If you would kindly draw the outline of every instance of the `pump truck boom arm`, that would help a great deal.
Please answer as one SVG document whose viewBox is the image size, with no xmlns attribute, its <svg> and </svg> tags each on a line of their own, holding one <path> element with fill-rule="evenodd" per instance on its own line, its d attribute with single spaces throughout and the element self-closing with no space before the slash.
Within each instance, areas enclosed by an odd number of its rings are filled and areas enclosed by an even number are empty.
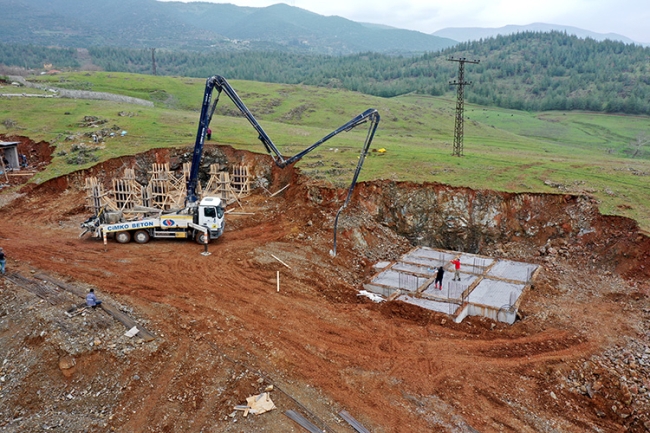
<svg viewBox="0 0 650 433">
<path fill-rule="evenodd" d="M 203 150 L 205 136 L 215 111 L 222 91 L 226 94 L 258 133 L 258 137 L 278 167 L 283 168 L 299 160 L 328 140 L 342 132 L 346 132 L 366 122 L 370 122 L 369 129 L 345 202 L 336 214 L 334 229 L 334 243 L 331 255 L 336 255 L 336 236 L 338 220 L 340 214 L 348 204 L 356 184 L 364 161 L 373 139 L 380 120 L 380 116 L 376 109 L 369 109 L 360 114 L 294 156 L 285 158 L 226 79 L 218 74 L 207 79 L 205 89 L 196 139 L 190 173 L 187 183 L 187 202 L 194 203 L 199 199 L 196 194 L 200 162 Z M 218 94 L 211 105 L 212 95 L 215 88 Z"/>
</svg>

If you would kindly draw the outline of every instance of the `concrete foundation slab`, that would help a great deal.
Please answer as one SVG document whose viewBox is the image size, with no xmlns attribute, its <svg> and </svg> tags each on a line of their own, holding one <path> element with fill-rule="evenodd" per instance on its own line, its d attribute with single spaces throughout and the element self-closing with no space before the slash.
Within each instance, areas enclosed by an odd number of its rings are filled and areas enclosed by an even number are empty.
<svg viewBox="0 0 650 433">
<path fill-rule="evenodd" d="M 521 296 L 534 278 L 539 267 L 538 265 L 471 254 L 423 247 L 418 247 L 404 255 L 396 262 L 381 266 L 376 265 L 376 269 L 382 269 L 363 288 L 386 298 L 396 293 L 401 294 L 396 299 L 436 311 L 452 315 L 458 323 L 468 315 L 479 315 L 507 323 L 513 323 L 516 318 Z M 433 286 L 437 271 L 440 266 L 444 267 L 443 290 L 438 290 Z M 454 266 L 449 262 L 456 258 L 461 261 L 460 281 L 454 281 Z"/>
<path fill-rule="evenodd" d="M 537 268 L 537 265 L 505 260 L 497 263 L 491 268 L 487 274 L 489 277 L 493 277 L 528 283 L 532 279 L 532 275 Z"/>
</svg>

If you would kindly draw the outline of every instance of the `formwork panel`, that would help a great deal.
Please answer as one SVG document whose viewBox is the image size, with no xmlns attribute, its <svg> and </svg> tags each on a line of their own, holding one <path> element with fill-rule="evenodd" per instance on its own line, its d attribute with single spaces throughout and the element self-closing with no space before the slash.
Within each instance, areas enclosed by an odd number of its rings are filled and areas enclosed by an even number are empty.
<svg viewBox="0 0 650 433">
<path fill-rule="evenodd" d="M 494 265 L 487 274 L 488 277 L 493 277 L 523 282 L 526 283 L 531 279 L 534 272 L 538 267 L 538 265 L 530 264 L 526 263 L 503 260 Z"/>
<path fill-rule="evenodd" d="M 399 287 L 399 283 L 400 273 L 396 271 L 391 268 L 380 273 L 374 278 L 373 277 L 372 283 L 397 288 Z"/>
<path fill-rule="evenodd" d="M 459 272 L 460 283 L 466 284 L 471 281 L 474 281 L 476 276 L 470 273 L 466 272 L 462 268 Z M 445 269 L 445 273 L 444 277 L 443 282 L 447 280 L 452 282 L 455 275 L 455 271 L 454 271 L 453 267 L 450 269 Z"/>
<path fill-rule="evenodd" d="M 417 298 L 407 295 L 402 295 L 397 298 L 398 300 L 430 310 L 442 313 L 449 314 L 455 314 L 455 313 L 459 307 L 458 305 L 452 303 L 430 300 L 429 299 Z"/>
<path fill-rule="evenodd" d="M 398 287 L 392 287 L 380 286 L 372 284 L 364 284 L 363 286 L 366 291 L 374 293 L 382 296 L 386 298 L 393 294 L 394 292 L 398 291 Z"/>
<path fill-rule="evenodd" d="M 517 313 L 516 310 L 510 309 L 497 309 L 474 304 L 468 304 L 467 309 L 465 316 L 474 316 L 485 317 L 497 321 L 505 323 L 512 324 L 515 322 Z"/>
<path fill-rule="evenodd" d="M 525 284 L 517 284 L 486 278 L 478 284 L 470 294 L 468 300 L 470 304 L 479 304 L 498 309 L 514 305 L 525 288 Z"/>
<path fill-rule="evenodd" d="M 437 250 L 425 247 L 420 247 L 403 257 L 405 259 L 412 256 L 422 259 L 429 259 L 437 262 L 441 262 L 445 263 L 451 261 L 456 255 L 449 252 Z"/>
<path fill-rule="evenodd" d="M 466 269 L 471 272 L 476 273 L 482 273 L 496 261 L 495 259 L 487 257 L 472 254 L 462 253 L 460 257 L 461 266 L 461 270 Z"/>
<path fill-rule="evenodd" d="M 391 269 L 398 271 L 410 272 L 425 275 L 429 275 L 431 276 L 435 274 L 437 268 L 429 266 L 423 265 L 418 265 L 406 263 L 398 262 L 400 263 L 395 264 Z"/>
<path fill-rule="evenodd" d="M 385 261 L 381 261 L 372 266 L 376 269 L 383 269 L 391 265 L 391 262 Z"/>
<path fill-rule="evenodd" d="M 479 279 L 479 276 L 466 274 L 460 282 L 455 282 L 450 279 L 453 278 L 453 272 L 450 278 L 447 278 L 448 273 L 445 273 L 445 277 L 443 279 L 443 290 L 437 290 L 433 283 L 423 290 L 423 294 L 452 299 L 460 299 L 462 293 L 477 280 Z"/>
<path fill-rule="evenodd" d="M 410 263 L 417 264 L 424 266 L 436 268 L 440 266 L 443 266 L 448 263 L 447 261 L 434 259 L 429 257 L 423 257 L 412 254 L 407 254 L 400 259 L 401 262 L 406 262 Z"/>
</svg>

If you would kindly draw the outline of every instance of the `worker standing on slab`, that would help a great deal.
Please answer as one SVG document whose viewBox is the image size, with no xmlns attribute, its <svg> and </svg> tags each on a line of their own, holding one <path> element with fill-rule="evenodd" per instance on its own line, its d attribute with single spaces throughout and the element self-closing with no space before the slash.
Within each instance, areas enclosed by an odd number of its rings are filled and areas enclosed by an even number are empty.
<svg viewBox="0 0 650 433">
<path fill-rule="evenodd" d="M 460 269 L 461 263 L 459 259 L 457 258 L 453 260 L 452 259 L 451 263 L 454 264 L 454 276 L 453 281 L 459 281 L 461 280 L 460 275 Z"/>
<path fill-rule="evenodd" d="M 436 279 L 435 277 L 434 287 L 437 289 L 442 290 L 442 284 L 444 273 L 444 269 L 441 265 L 437 270 Z"/>
<path fill-rule="evenodd" d="M 0 269 L 2 274 L 4 275 L 5 273 L 6 261 L 6 257 L 4 253 L 3 248 L 0 247 Z"/>
<path fill-rule="evenodd" d="M 102 301 L 97 299 L 97 298 L 92 287 L 86 297 L 86 305 L 89 307 L 95 308 L 99 305 L 101 305 Z"/>
</svg>

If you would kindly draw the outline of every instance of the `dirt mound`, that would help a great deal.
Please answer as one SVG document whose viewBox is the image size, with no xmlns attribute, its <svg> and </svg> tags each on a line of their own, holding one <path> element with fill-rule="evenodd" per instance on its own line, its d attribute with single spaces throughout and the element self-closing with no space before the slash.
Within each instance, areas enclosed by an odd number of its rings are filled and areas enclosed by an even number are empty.
<svg viewBox="0 0 650 433">
<path fill-rule="evenodd" d="M 69 319 L 64 313 L 74 299 L 51 303 L 4 279 L 0 282 L 0 345 L 4 361 L 0 369 L 0 426 L 6 431 L 33 431 L 54 428 L 70 431 L 303 431 L 283 413 L 295 409 L 327 432 L 353 432 L 336 414 L 345 409 L 373 432 L 622 431 L 644 432 L 650 429 L 650 305 L 647 267 L 650 244 L 630 220 L 601 216 L 589 197 L 531 194 L 510 194 L 385 181 L 360 184 L 339 225 L 337 256 L 331 258 L 333 220 L 347 193 L 306 178 L 291 168 L 279 171 L 268 157 L 221 147 L 209 147 L 207 159 L 224 164 L 250 163 L 271 193 L 291 185 L 273 198 L 259 187 L 227 221 L 225 235 L 209 247 L 211 255 L 201 256 L 202 248 L 191 242 L 156 240 L 144 245 L 78 239 L 79 223 L 88 216 L 83 207 L 82 179 L 90 173 L 105 181 L 125 167 L 144 167 L 153 161 L 178 164 L 190 157 L 185 149 L 157 149 L 135 157 L 121 158 L 25 190 L 25 195 L 0 208 L 0 243 L 8 255 L 8 272 L 28 276 L 34 271 L 50 274 L 83 288 L 95 287 L 99 296 L 123 309 L 158 336 L 152 344 L 124 337 L 125 329 L 99 311 Z M 397 302 L 374 304 L 356 292 L 372 273 L 375 260 L 391 260 L 416 245 L 458 249 L 543 264 L 543 272 L 520 306 L 523 317 L 512 326 L 474 317 L 456 324 L 447 316 Z M 232 408 L 271 385 L 276 411 L 245 418 Z"/>
</svg>

